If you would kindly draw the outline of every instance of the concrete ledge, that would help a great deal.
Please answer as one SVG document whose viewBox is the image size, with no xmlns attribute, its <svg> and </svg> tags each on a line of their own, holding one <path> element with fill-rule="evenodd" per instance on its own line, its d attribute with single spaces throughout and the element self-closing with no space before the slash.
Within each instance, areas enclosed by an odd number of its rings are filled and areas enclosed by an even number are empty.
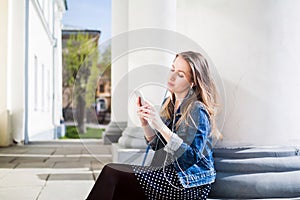
<svg viewBox="0 0 300 200">
<path fill-rule="evenodd" d="M 146 149 L 132 149 L 124 148 L 123 146 L 118 143 L 113 143 L 112 146 L 112 154 L 113 162 L 118 163 L 128 164 L 137 165 L 141 165 L 143 161 L 145 155 Z M 155 152 L 150 149 L 146 160 L 145 165 L 149 165 Z"/>
<path fill-rule="evenodd" d="M 229 148 L 215 148 L 214 151 L 214 156 L 220 158 L 225 158 L 236 159 L 240 158 L 244 159 L 248 158 L 252 158 L 273 157 L 286 157 L 291 156 L 300 155 L 300 146 L 298 147 L 249 147 Z"/>
<path fill-rule="evenodd" d="M 221 172 L 217 173 L 217 179 L 212 188 L 211 197 L 220 198 L 240 199 L 259 198 L 293 198 L 300 197 L 300 171 L 293 171 L 291 172 L 265 173 L 246 174 L 226 173 Z"/>
<path fill-rule="evenodd" d="M 257 158 L 237 159 L 233 159 L 215 158 L 215 167 L 217 171 L 228 172 L 238 172 L 251 173 L 274 172 L 280 172 L 293 171 L 300 170 L 300 156 L 291 156 L 287 157 L 269 157 Z"/>
<path fill-rule="evenodd" d="M 234 148 L 219 148 L 214 150 L 215 164 L 217 172 L 216 182 L 212 186 L 210 198 L 235 199 L 275 198 L 295 198 L 300 197 L 300 161 L 299 148 L 291 146 L 292 147 L 256 147 Z"/>
<path fill-rule="evenodd" d="M 114 143 L 117 143 L 119 138 L 121 137 L 121 134 L 114 134 L 116 135 L 112 134 L 104 134 L 103 139 L 104 137 L 104 144 L 107 145 Z"/>
<path fill-rule="evenodd" d="M 127 122 L 117 122 L 111 121 L 107 127 L 107 128 L 103 135 L 104 143 L 104 144 L 109 145 L 107 144 L 117 143 L 119 138 L 122 136 L 122 132 L 124 131 L 127 126 Z"/>
</svg>

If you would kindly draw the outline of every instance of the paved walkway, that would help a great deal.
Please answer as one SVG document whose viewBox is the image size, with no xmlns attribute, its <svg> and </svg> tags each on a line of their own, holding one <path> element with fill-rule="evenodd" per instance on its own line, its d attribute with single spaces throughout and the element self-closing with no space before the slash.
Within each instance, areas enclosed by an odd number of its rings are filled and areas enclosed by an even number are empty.
<svg viewBox="0 0 300 200">
<path fill-rule="evenodd" d="M 104 165 L 112 160 L 110 145 L 103 145 L 103 140 L 60 140 L 62 141 L 39 142 L 35 142 L 29 145 L 21 146 L 15 146 L 7 148 L 0 148 L 0 200 L 50 200 L 48 199 L 63 200 L 71 199 L 74 200 L 83 200 L 86 198 L 101 170 Z"/>
<path fill-rule="evenodd" d="M 89 193 L 103 166 L 107 163 L 111 162 L 112 158 L 110 145 L 103 145 L 103 140 L 58 140 L 60 141 L 39 142 L 35 142 L 29 145 L 21 146 L 16 146 L 5 148 L 0 148 L 0 200 L 84 200 Z"/>
</svg>

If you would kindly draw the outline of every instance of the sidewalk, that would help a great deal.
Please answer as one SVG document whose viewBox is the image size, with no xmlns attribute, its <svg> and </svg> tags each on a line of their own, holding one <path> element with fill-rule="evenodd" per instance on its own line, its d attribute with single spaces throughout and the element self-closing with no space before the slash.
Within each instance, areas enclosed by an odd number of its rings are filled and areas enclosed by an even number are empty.
<svg viewBox="0 0 300 200">
<path fill-rule="evenodd" d="M 35 142 L 29 145 L 21 146 L 16 146 L 5 148 L 0 148 L 0 199 L 7 200 L 50 200 L 48 199 L 63 200 L 69 199 L 76 200 L 84 200 L 87 196 L 100 172 L 103 166 L 107 163 L 111 162 L 112 158 L 110 145 L 103 145 L 103 140 L 58 140 L 60 141 L 39 142 Z"/>
<path fill-rule="evenodd" d="M 111 149 L 111 145 L 103 145 L 103 140 L 90 139 L 80 140 L 62 140 L 43 142 L 36 142 L 23 146 L 16 146 L 5 148 L 0 148 L 0 200 L 66 200 L 70 199 L 75 200 L 83 200 L 86 198 L 93 186 L 95 181 L 104 165 L 112 161 Z M 280 198 L 274 198 L 274 200 Z"/>
</svg>

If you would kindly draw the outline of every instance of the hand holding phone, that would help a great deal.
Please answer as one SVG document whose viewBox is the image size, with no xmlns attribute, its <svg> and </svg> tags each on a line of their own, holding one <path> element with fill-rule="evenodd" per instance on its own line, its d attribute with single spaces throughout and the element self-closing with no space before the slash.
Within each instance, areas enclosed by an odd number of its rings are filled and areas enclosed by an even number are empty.
<svg viewBox="0 0 300 200">
<path fill-rule="evenodd" d="M 138 100 L 137 98 L 138 102 L 137 100 L 137 106 L 140 107 L 144 105 L 145 105 L 145 100 L 142 93 L 140 91 L 136 90 L 134 93 L 136 97 L 137 95 Z M 148 125 L 148 121 L 140 116 L 140 120 L 143 127 L 144 126 Z"/>
<path fill-rule="evenodd" d="M 145 100 L 142 93 L 138 90 L 137 91 L 136 89 L 135 94 L 138 98 L 139 107 L 140 106 L 141 106 L 145 104 Z"/>
</svg>

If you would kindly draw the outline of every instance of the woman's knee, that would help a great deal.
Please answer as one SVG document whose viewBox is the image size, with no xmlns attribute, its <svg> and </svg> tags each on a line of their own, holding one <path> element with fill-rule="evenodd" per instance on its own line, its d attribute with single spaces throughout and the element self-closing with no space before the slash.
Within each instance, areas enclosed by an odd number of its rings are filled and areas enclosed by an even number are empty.
<svg viewBox="0 0 300 200">
<path fill-rule="evenodd" d="M 105 171 L 109 171 L 110 173 L 123 174 L 124 172 L 127 173 L 134 173 L 132 167 L 130 165 L 115 163 L 110 163 L 105 165 L 102 171 L 104 170 Z"/>
</svg>

